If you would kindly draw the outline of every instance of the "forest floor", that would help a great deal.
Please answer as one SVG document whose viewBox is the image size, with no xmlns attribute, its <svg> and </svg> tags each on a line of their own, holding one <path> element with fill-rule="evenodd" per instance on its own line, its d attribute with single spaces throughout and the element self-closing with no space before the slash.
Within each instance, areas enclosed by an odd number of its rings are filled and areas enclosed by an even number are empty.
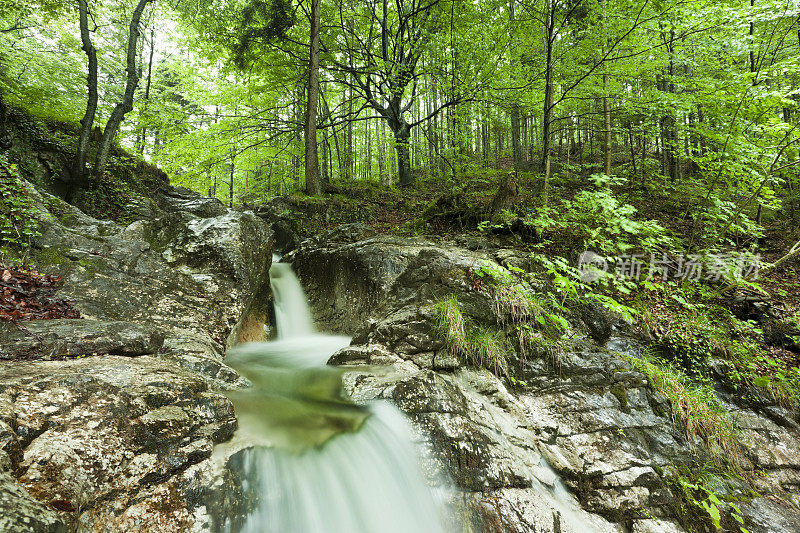
<svg viewBox="0 0 800 533">
<path fill-rule="evenodd" d="M 375 185 L 337 186 L 332 194 L 324 197 L 292 196 L 292 201 L 306 216 L 295 218 L 303 235 L 317 234 L 343 223 L 363 222 L 379 233 L 432 238 L 490 248 L 511 248 L 545 256 L 549 261 L 565 258 L 570 265 L 576 265 L 579 254 L 586 249 L 586 237 L 627 205 L 635 209 L 626 221 L 655 221 L 676 248 L 665 248 L 672 260 L 689 257 L 683 250 L 691 242 L 696 250 L 709 241 L 701 242 L 705 229 L 690 214 L 691 199 L 684 194 L 690 177 L 680 183 L 662 182 L 650 187 L 612 185 L 598 196 L 582 196 L 582 192 L 594 188 L 588 177 L 554 178 L 550 189 L 551 210 L 540 208 L 540 176 L 508 170 L 456 183 L 452 181 L 420 179 L 414 187 L 401 190 L 380 188 Z M 723 293 L 718 292 L 728 283 L 723 280 L 693 284 L 679 280 L 655 281 L 649 287 L 629 284 L 627 289 L 594 289 L 624 304 L 643 311 L 636 326 L 647 331 L 668 350 L 674 347 L 689 354 L 700 345 L 711 354 L 735 361 L 750 379 L 780 375 L 782 400 L 788 405 L 800 406 L 800 257 L 796 257 L 777 268 L 765 270 L 754 279 L 754 284 Z M 783 256 L 800 237 L 800 228 L 788 228 L 786 220 L 773 213 L 765 215 L 763 236 L 752 236 L 740 227 L 729 230 L 725 243 L 715 248 L 720 255 L 756 254 L 766 264 Z M 491 212 L 497 189 L 502 180 L 511 181 L 516 195 L 508 202 L 509 210 L 500 214 Z M 555 224 L 540 233 L 531 223 L 540 214 L 567 222 Z M 635 253 L 640 235 L 627 235 Z M 692 362 L 686 362 L 686 371 L 693 375 Z M 606 236 L 612 249 L 614 238 Z"/>
</svg>

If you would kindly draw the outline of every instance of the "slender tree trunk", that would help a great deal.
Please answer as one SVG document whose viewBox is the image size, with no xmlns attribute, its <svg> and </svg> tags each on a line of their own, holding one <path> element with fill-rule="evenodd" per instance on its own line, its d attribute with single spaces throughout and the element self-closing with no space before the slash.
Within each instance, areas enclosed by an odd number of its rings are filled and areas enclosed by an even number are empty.
<svg viewBox="0 0 800 533">
<path fill-rule="evenodd" d="M 371 130 L 372 122 L 368 121 L 365 125 L 366 159 L 364 163 L 364 179 L 368 181 L 371 177 L 372 163 L 372 132 Z"/>
<path fill-rule="evenodd" d="M 0 94 L 0 149 L 5 150 L 11 148 L 12 142 L 7 130 L 7 108 L 1 92 Z"/>
<path fill-rule="evenodd" d="M 551 132 L 553 108 L 552 98 L 553 90 L 553 56 L 554 34 L 555 19 L 554 12 L 555 8 L 554 4 L 554 0 L 547 0 L 546 5 L 546 31 L 545 36 L 546 42 L 545 87 L 542 132 L 543 145 L 542 162 L 541 167 L 544 177 L 542 191 L 542 200 L 544 205 L 548 204 L 549 184 L 551 173 Z"/>
<path fill-rule="evenodd" d="M 518 104 L 513 104 L 511 111 L 511 129 L 513 160 L 513 165 L 516 170 L 520 170 L 522 166 L 522 159 L 523 161 L 520 139 L 520 112 Z"/>
<path fill-rule="evenodd" d="M 231 162 L 229 166 L 230 173 L 229 176 L 229 207 L 233 208 L 234 184 L 235 162 L 235 154 L 231 153 Z"/>
<path fill-rule="evenodd" d="M 155 29 L 154 25 L 151 29 L 151 45 L 149 57 L 148 70 L 144 99 L 146 108 L 149 101 L 152 76 L 152 71 L 155 43 Z M 143 155 L 147 137 L 147 128 L 146 126 L 142 129 L 141 136 L 141 142 L 138 147 L 139 154 Z"/>
<path fill-rule="evenodd" d="M 136 59 L 137 43 L 139 36 L 139 25 L 142 14 L 146 6 L 151 0 L 139 0 L 133 12 L 130 25 L 127 49 L 127 64 L 126 69 L 127 77 L 125 89 L 122 101 L 116 105 L 106 125 L 97 154 L 93 171 L 94 178 L 99 180 L 104 173 L 110 151 L 117 133 L 125 115 L 133 108 L 133 99 L 139 79 L 136 67 Z"/>
<path fill-rule="evenodd" d="M 379 180 L 382 185 L 387 187 L 391 185 L 391 181 L 388 171 L 387 173 L 386 158 L 386 149 L 385 145 L 386 141 L 385 121 L 381 120 L 380 123 L 380 133 L 378 145 Z"/>
<path fill-rule="evenodd" d="M 605 92 L 603 99 L 604 132 L 604 160 L 605 174 L 610 177 L 611 173 L 611 163 L 612 159 L 611 154 L 612 149 L 611 136 L 611 117 L 609 99 L 607 92 L 608 90 L 608 75 L 606 71 L 603 75 L 603 84 Z"/>
<path fill-rule="evenodd" d="M 352 179 L 354 162 L 353 137 L 353 93 L 352 88 L 347 88 L 348 108 L 348 121 L 346 125 L 345 136 L 345 176 L 348 181 Z"/>
<path fill-rule="evenodd" d="M 751 20 L 749 24 L 749 35 L 750 39 L 749 48 L 749 60 L 750 72 L 755 75 L 756 72 L 756 66 L 755 49 L 754 34 L 755 24 L 753 20 L 754 12 L 755 0 L 750 0 L 751 14 L 750 13 Z M 752 82 L 754 84 L 757 82 L 754 75 Z"/>
<path fill-rule="evenodd" d="M 310 51 L 306 110 L 304 135 L 305 147 L 305 171 L 306 193 L 312 196 L 321 194 L 321 182 L 317 142 L 317 111 L 319 96 L 319 62 L 320 32 L 321 0 L 312 0 L 311 7 Z"/>
<path fill-rule="evenodd" d="M 97 54 L 90 37 L 88 23 L 88 9 L 87 0 L 79 0 L 80 31 L 83 50 L 88 58 L 88 69 L 87 82 L 88 96 L 86 110 L 84 116 L 81 120 L 81 128 L 75 157 L 71 174 L 72 180 L 78 184 L 83 184 L 87 181 L 86 163 L 88 147 L 98 102 L 98 67 Z M 73 192 L 71 188 L 67 195 L 70 201 Z"/>
</svg>

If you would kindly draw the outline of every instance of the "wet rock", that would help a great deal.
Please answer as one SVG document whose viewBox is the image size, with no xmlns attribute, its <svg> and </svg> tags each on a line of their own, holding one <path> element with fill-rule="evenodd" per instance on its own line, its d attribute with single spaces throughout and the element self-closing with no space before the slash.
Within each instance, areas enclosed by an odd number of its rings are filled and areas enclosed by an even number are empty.
<svg viewBox="0 0 800 533">
<path fill-rule="evenodd" d="M 492 315 L 491 301 L 484 295 L 477 295 L 469 291 L 468 270 L 489 257 L 484 253 L 437 245 L 431 241 L 380 235 L 364 237 L 372 233 L 365 225 L 351 224 L 303 242 L 297 250 L 285 258 L 292 264 L 307 291 L 315 318 L 322 328 L 330 331 L 353 333 L 366 319 L 386 316 L 387 312 L 394 312 L 403 305 L 421 308 L 456 290 L 463 295 L 467 314 L 485 317 Z"/>
<path fill-rule="evenodd" d="M 0 390 L 11 399 L 10 413 L 16 421 L 16 431 L 24 448 L 24 458 L 18 466 L 21 486 L 40 501 L 65 500 L 77 508 L 95 510 L 112 504 L 117 505 L 153 492 L 189 467 L 209 458 L 213 444 L 231 436 L 236 423 L 232 406 L 227 398 L 210 390 L 208 382 L 201 376 L 178 369 L 171 363 L 147 356 L 132 358 L 107 356 L 66 362 L 7 363 L 0 371 Z"/>
<path fill-rule="evenodd" d="M 157 202 L 160 208 L 168 212 L 187 212 L 202 218 L 211 218 L 220 216 L 225 214 L 228 210 L 218 199 L 214 198 L 205 197 L 187 188 L 166 185 L 160 188 L 157 192 Z"/>
<path fill-rule="evenodd" d="M 0 531 L 24 533 L 66 533 L 70 530 L 58 511 L 43 503 L 33 498 L 9 475 L 5 473 L 0 473 Z"/>
<path fill-rule="evenodd" d="M 181 211 L 156 220 L 146 228 L 146 239 L 170 266 L 185 266 L 195 272 L 202 272 L 218 276 L 223 275 L 246 287 L 260 282 L 259 277 L 271 259 L 271 255 L 264 252 L 272 236 L 263 221 L 251 213 L 230 211 L 214 217 L 200 218 L 189 213 Z"/>
<path fill-rule="evenodd" d="M 709 460 L 708 450 L 686 438 L 681 427 L 675 423 L 668 401 L 651 388 L 645 375 L 634 370 L 626 359 L 643 349 L 638 340 L 620 335 L 628 329 L 601 306 L 585 303 L 573 317 L 584 325 L 557 355 L 527 354 L 507 382 L 486 371 L 475 371 L 443 350 L 435 331 L 432 304 L 443 295 L 455 294 L 466 317 L 488 328 L 499 328 L 491 297 L 473 285 L 468 272 L 485 259 L 530 270 L 536 266 L 511 250 L 495 250 L 477 243 L 468 250 L 426 241 L 377 235 L 365 238 L 351 227 L 304 241 L 291 257 L 309 294 L 315 315 L 333 330 L 353 333 L 353 344 L 332 357 L 331 364 L 386 365 L 384 370 L 362 367 L 345 380 L 348 392 L 357 399 L 389 398 L 412 417 L 426 446 L 431 448 L 464 496 L 468 526 L 507 531 L 567 531 L 556 512 L 560 503 L 547 499 L 566 487 L 579 501 L 586 519 L 601 525 L 596 530 L 681 531 L 673 519 L 681 498 L 674 488 L 675 464 L 690 468 Z M 730 406 L 740 414 L 746 462 L 770 475 L 758 478 L 759 489 L 789 500 L 800 491 L 796 474 L 800 469 L 796 417 L 764 402 L 757 411 Z M 752 508 L 746 514 L 770 516 L 778 523 L 796 511 Z M 641 520 L 643 512 L 654 518 Z"/>
<path fill-rule="evenodd" d="M 67 356 L 65 361 L 3 361 L 0 365 L 0 467 L 12 476 L 1 492 L 21 501 L 16 507 L 0 506 L 0 524 L 16 524 L 1 530 L 14 530 L 56 531 L 66 523 L 70 531 L 208 531 L 236 506 L 220 494 L 235 493 L 234 481 L 211 455 L 214 445 L 231 438 L 237 424 L 231 403 L 220 391 L 248 383 L 223 362 L 224 346 L 260 331 L 262 337 L 270 299 L 268 272 L 271 261 L 271 234 L 265 223 L 251 214 L 230 212 L 216 203 L 175 189 L 162 206 L 171 212 L 154 219 L 138 221 L 125 228 L 91 219 L 54 197 L 31 189 L 41 230 L 33 251 L 40 264 L 64 279 L 59 295 L 72 301 L 85 319 L 26 323 L 23 330 L 4 327 L 0 333 L 3 349 L 19 345 L 39 356 Z M 56 501 L 59 511 L 40 510 Z M 70 358 L 95 353 L 110 355 Z"/>
<path fill-rule="evenodd" d="M 578 305 L 578 313 L 581 319 L 586 326 L 591 336 L 598 344 L 603 345 L 612 335 L 614 325 L 621 319 L 618 315 L 610 311 L 598 302 L 587 302 Z"/>
<path fill-rule="evenodd" d="M 685 531 L 673 522 L 665 520 L 651 519 L 645 520 L 637 520 L 633 521 L 632 533 L 681 533 Z"/>
<path fill-rule="evenodd" d="M 68 358 L 96 354 L 106 354 L 132 356 L 157 353 L 164 344 L 164 334 L 153 327 L 129 322 L 92 320 L 60 319 L 62 320 L 41 320 L 29 322 L 20 327 L 7 323 L 0 324 L 0 359 L 11 359 L 15 357 L 35 357 L 39 359 Z"/>
<path fill-rule="evenodd" d="M 784 503 L 761 497 L 749 501 L 736 503 L 745 516 L 745 526 L 751 533 L 778 533 L 796 531 L 800 528 L 797 510 Z"/>
</svg>

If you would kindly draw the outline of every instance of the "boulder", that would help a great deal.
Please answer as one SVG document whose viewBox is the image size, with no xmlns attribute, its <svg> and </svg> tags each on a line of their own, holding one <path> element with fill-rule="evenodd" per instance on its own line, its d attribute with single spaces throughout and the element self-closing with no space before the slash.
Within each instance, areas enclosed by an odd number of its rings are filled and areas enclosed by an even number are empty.
<svg viewBox="0 0 800 533">
<path fill-rule="evenodd" d="M 0 482 L 0 499 L 18 502 L 0 507 L 0 529 L 42 531 L 218 531 L 227 518 L 241 513 L 242 502 L 235 498 L 241 482 L 211 455 L 214 445 L 230 438 L 237 424 L 231 402 L 220 392 L 248 383 L 223 363 L 224 346 L 263 332 L 271 299 L 268 274 L 272 256 L 272 234 L 264 222 L 250 213 L 230 212 L 218 203 L 174 188 L 165 195 L 158 218 L 137 221 L 127 227 L 95 220 L 54 197 L 31 188 L 41 232 L 32 251 L 41 269 L 63 277 L 58 295 L 72 302 L 85 319 L 30 322 L 0 327 L 5 362 L 0 360 L 0 470 L 6 473 Z"/>
<path fill-rule="evenodd" d="M 668 402 L 651 388 L 645 375 L 633 369 L 627 359 L 644 348 L 615 315 L 596 305 L 584 302 L 573 315 L 574 335 L 551 354 L 518 354 L 519 364 L 508 380 L 472 367 L 445 351 L 436 329 L 436 316 L 431 305 L 444 295 L 456 295 L 462 313 L 485 328 L 500 328 L 491 295 L 478 287 L 470 273 L 486 260 L 535 272 L 536 264 L 516 252 L 471 242 L 464 248 L 419 239 L 374 235 L 356 225 L 348 225 L 304 241 L 288 256 L 307 290 L 316 319 L 328 329 L 353 335 L 352 345 L 333 355 L 330 364 L 355 365 L 345 379 L 347 391 L 358 400 L 389 399 L 410 415 L 418 430 L 423 448 L 433 450 L 436 468 L 446 472 L 460 494 L 458 498 L 468 526 L 509 532 L 538 531 L 682 531 L 674 511 L 682 504 L 677 482 L 677 465 L 690 470 L 712 458 L 702 444 L 689 440 L 674 419 Z M 755 477 L 758 490 L 797 505 L 800 432 L 792 414 L 764 404 L 748 407 L 741 398 L 730 396 L 730 409 L 739 414 L 745 467 L 770 474 Z M 772 499 L 753 499 L 745 512 L 748 527 L 764 528 L 771 520 L 780 525 L 762 531 L 778 531 L 792 520 L 800 524 L 800 514 L 790 505 L 776 507 Z M 748 485 L 735 480 L 727 490 L 735 498 L 747 493 Z M 570 515 L 584 526 L 569 525 Z"/>
<path fill-rule="evenodd" d="M 184 187 L 165 185 L 158 189 L 156 196 L 157 203 L 160 208 L 167 212 L 183 212 L 190 213 L 201 218 L 211 218 L 221 216 L 227 213 L 228 209 L 218 199 L 214 198 L 205 197 L 191 190 Z"/>
</svg>

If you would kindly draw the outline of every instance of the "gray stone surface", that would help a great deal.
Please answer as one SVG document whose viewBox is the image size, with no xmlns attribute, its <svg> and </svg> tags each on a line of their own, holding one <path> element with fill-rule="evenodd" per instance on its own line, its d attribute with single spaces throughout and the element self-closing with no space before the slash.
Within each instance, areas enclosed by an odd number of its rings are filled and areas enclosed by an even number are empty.
<svg viewBox="0 0 800 533">
<path fill-rule="evenodd" d="M 701 443 L 689 441 L 673 418 L 668 402 L 650 387 L 644 375 L 632 369 L 623 354 L 637 352 L 643 345 L 619 328 L 619 318 L 586 304 L 572 317 L 574 333 L 560 355 L 521 354 L 513 371 L 528 384 L 523 390 L 509 391 L 508 382 L 484 370 L 476 370 L 445 351 L 435 333 L 431 304 L 443 295 L 455 294 L 465 315 L 487 327 L 500 327 L 490 296 L 476 287 L 470 271 L 489 259 L 521 268 L 533 268 L 533 264 L 507 250 L 492 251 L 482 246 L 471 250 L 414 239 L 359 234 L 358 228 L 348 227 L 303 242 L 290 258 L 308 291 L 316 317 L 330 329 L 354 334 L 352 345 L 333 355 L 329 363 L 354 366 L 346 379 L 348 392 L 359 401 L 388 398 L 411 416 L 420 431 L 420 439 L 431 448 L 462 494 L 463 514 L 473 526 L 493 531 L 566 531 L 570 527 L 553 518 L 553 503 L 548 499 L 561 482 L 597 524 L 596 530 L 683 531 L 674 512 L 681 504 L 676 478 L 679 467 L 693 469 L 710 458 Z M 778 498 L 752 500 L 744 511 L 750 531 L 800 531 L 800 514 L 797 505 L 800 440 L 795 413 L 788 413 L 773 405 L 766 411 L 733 398 L 730 407 L 740 422 L 745 467 L 768 473 L 754 476 L 757 489 Z M 748 484 L 735 481 L 722 491 L 737 497 L 747 494 Z M 778 525 L 764 529 L 771 519 Z"/>
<path fill-rule="evenodd" d="M 176 191 L 154 219 L 137 221 L 126 228 L 93 219 L 54 197 L 32 189 L 42 233 L 35 243 L 34 255 L 43 268 L 64 278 L 58 295 L 72 301 L 85 319 L 28 322 L 21 329 L 5 324 L 0 329 L 5 360 L 0 364 L 0 531 L 218 531 L 224 519 L 238 513 L 237 487 L 224 463 L 211 458 L 214 444 L 229 439 L 237 425 L 231 402 L 220 392 L 247 383 L 223 362 L 224 346 L 246 332 L 264 331 L 265 307 L 271 304 L 267 272 L 271 263 L 271 234 L 266 224 L 252 214 L 228 211 L 217 202 Z M 15 360 L 20 350 L 35 361 Z"/>
<path fill-rule="evenodd" d="M 65 358 L 101 354 L 107 354 L 133 356 L 156 353 L 161 349 L 164 343 L 164 335 L 151 326 L 129 322 L 73 319 L 61 319 L 57 320 L 40 320 L 28 322 L 20 327 L 7 323 L 0 323 L 0 359 L 12 359 L 21 355 L 37 354 L 42 359 Z"/>
</svg>

